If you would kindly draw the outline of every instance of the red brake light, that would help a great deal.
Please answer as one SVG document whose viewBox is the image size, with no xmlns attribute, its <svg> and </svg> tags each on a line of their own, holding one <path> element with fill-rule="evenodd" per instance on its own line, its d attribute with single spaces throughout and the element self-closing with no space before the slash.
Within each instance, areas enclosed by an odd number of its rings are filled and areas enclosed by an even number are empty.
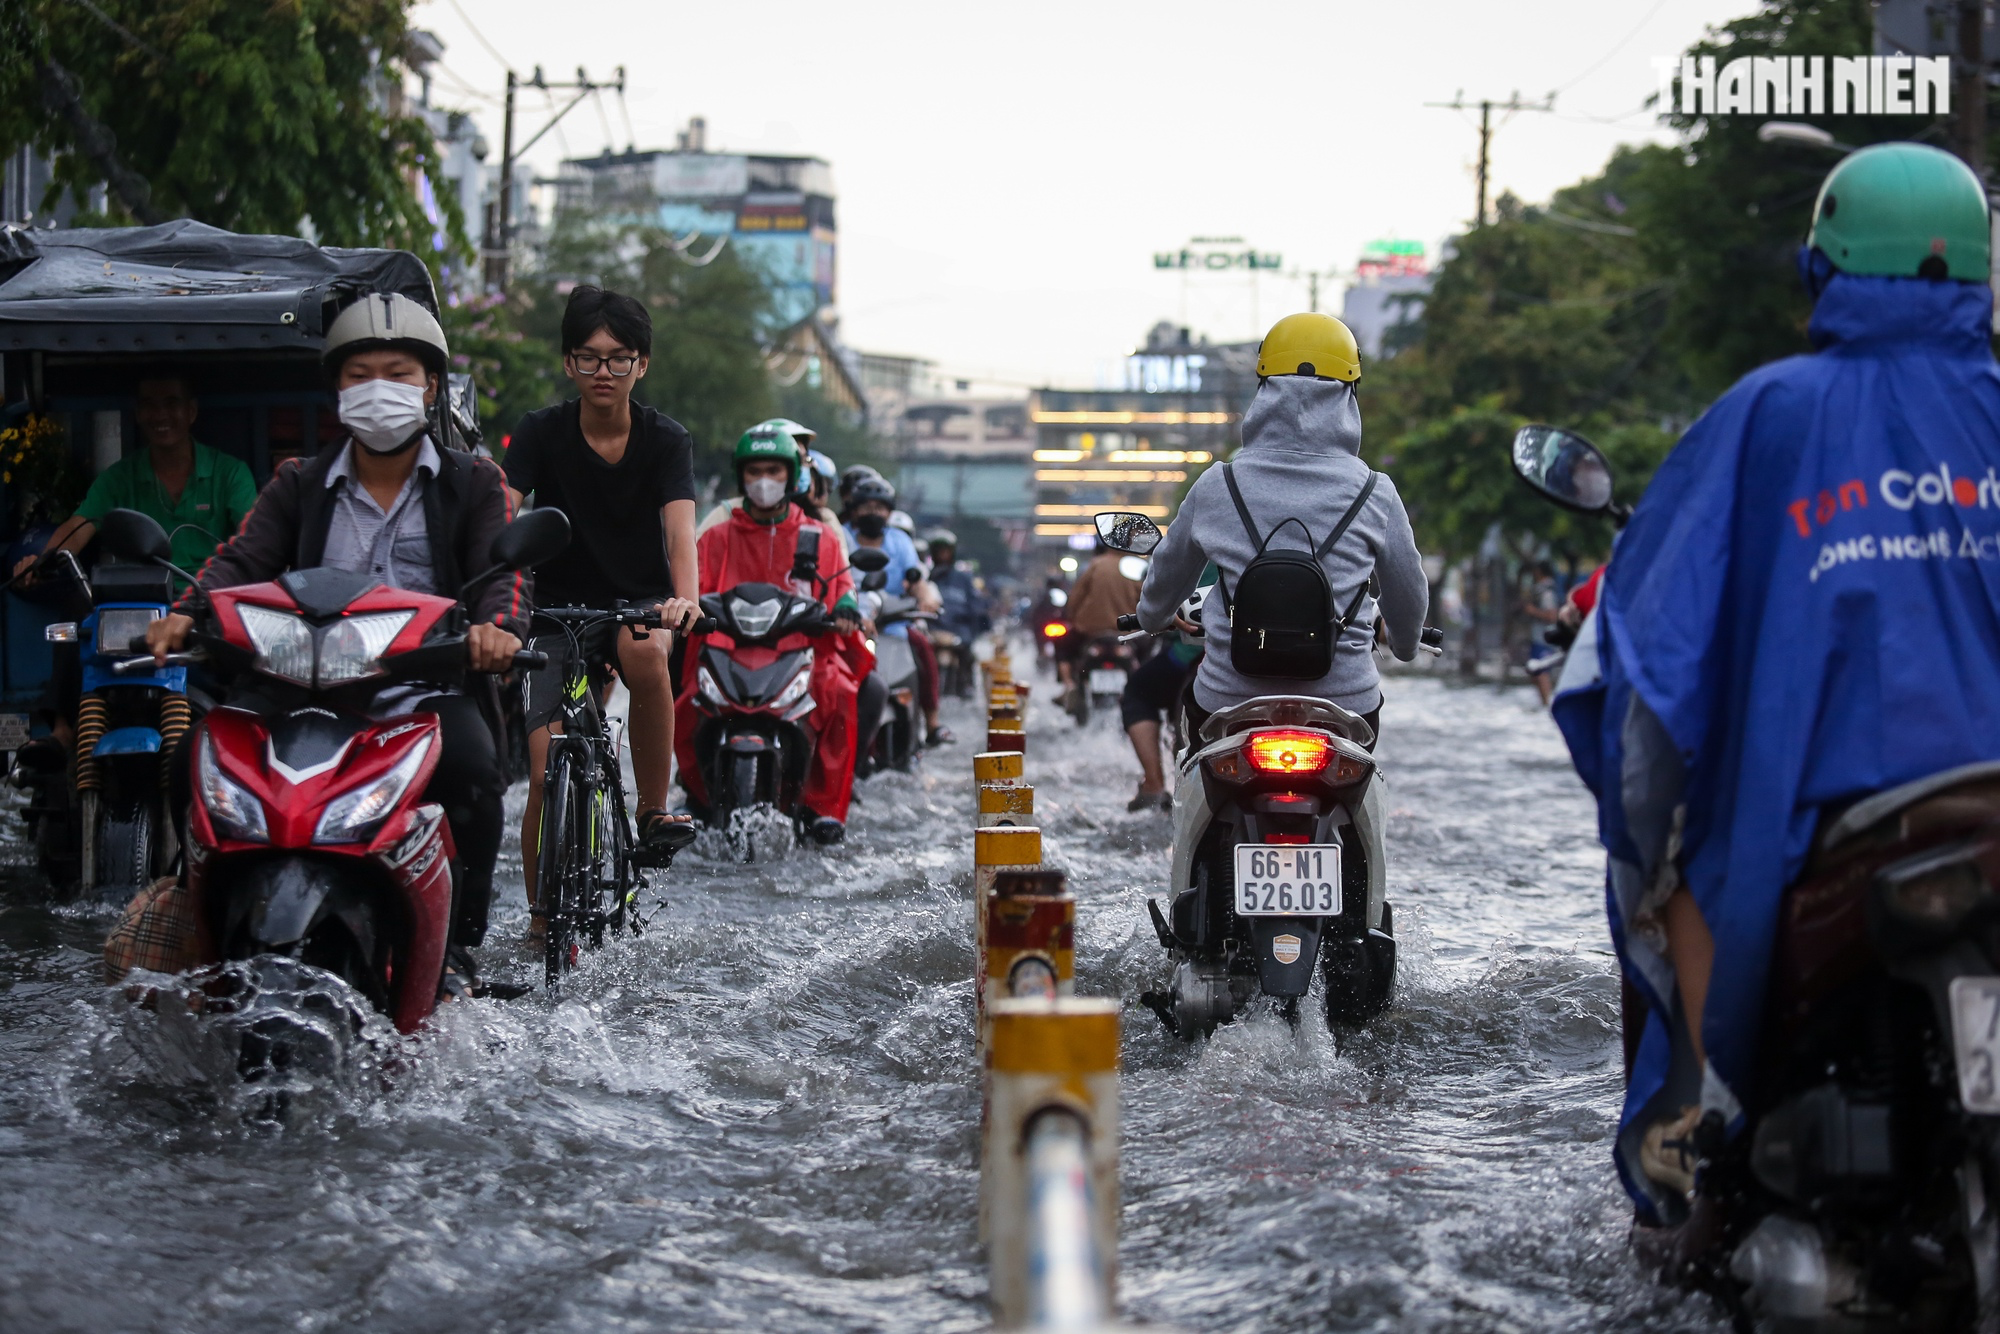
<svg viewBox="0 0 2000 1334">
<path fill-rule="evenodd" d="M 1060 622 L 1049 622 L 1043 626 L 1043 634 L 1050 639 L 1064 637 L 1068 632 L 1067 624 Z"/>
<path fill-rule="evenodd" d="M 1263 842 L 1267 845 L 1306 845 L 1310 843 L 1310 835 L 1301 833 L 1297 834 L 1285 833 L 1270 833 L 1265 835 Z"/>
<path fill-rule="evenodd" d="M 1267 774 L 1317 774 L 1325 769 L 1334 753 L 1332 744 L 1326 737 L 1310 732 L 1284 730 L 1251 733 L 1243 750 L 1254 769 Z"/>
</svg>

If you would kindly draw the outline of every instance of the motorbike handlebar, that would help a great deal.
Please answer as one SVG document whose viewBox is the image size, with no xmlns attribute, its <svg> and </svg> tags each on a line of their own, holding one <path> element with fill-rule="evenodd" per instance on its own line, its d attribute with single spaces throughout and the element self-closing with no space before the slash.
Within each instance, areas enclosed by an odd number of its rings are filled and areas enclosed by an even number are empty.
<svg viewBox="0 0 2000 1334">
<path fill-rule="evenodd" d="M 1437 627 L 1425 627 L 1420 631 L 1419 649 L 1434 656 L 1441 656 L 1443 652 L 1443 631 Z"/>
<path fill-rule="evenodd" d="M 154 658 L 148 655 L 119 661 L 112 665 L 112 672 L 121 675 L 140 670 L 155 668 Z M 164 667 L 175 667 L 201 665 L 207 661 L 206 655 L 196 652 L 177 652 L 166 655 Z"/>
<path fill-rule="evenodd" d="M 705 634 L 714 632 L 718 627 L 719 622 L 713 616 L 701 615 L 689 622 L 686 627 L 686 633 L 693 634 Z"/>
<path fill-rule="evenodd" d="M 1136 613 L 1121 614 L 1117 619 L 1116 628 L 1122 632 L 1132 632 L 1140 630 L 1140 622 Z"/>
</svg>

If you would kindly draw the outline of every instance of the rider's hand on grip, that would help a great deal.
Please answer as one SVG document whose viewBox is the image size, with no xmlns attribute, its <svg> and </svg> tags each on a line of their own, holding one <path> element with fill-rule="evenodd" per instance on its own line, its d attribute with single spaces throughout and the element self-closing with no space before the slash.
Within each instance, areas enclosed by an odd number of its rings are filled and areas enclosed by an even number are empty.
<svg viewBox="0 0 2000 1334">
<path fill-rule="evenodd" d="M 514 669 L 531 671 L 546 669 L 550 663 L 547 652 L 531 650 L 523 650 L 513 654 L 512 665 Z"/>
</svg>

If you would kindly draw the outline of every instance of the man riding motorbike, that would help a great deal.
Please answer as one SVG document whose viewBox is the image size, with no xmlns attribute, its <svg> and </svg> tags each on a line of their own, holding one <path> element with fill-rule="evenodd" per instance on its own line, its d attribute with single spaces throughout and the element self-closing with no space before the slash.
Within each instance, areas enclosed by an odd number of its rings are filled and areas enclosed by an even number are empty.
<svg viewBox="0 0 2000 1334">
<path fill-rule="evenodd" d="M 492 542 L 513 514 L 500 468 L 489 460 L 435 446 L 426 425 L 449 361 L 445 336 L 431 312 L 402 294 L 371 294 L 352 303 L 327 330 L 323 360 L 337 390 L 339 416 L 350 438 L 313 458 L 282 462 L 236 533 L 198 572 L 200 588 L 217 589 L 268 581 L 289 570 L 323 566 L 372 577 L 389 587 L 462 599 L 470 615 L 469 666 L 476 672 L 505 672 L 520 649 L 529 585 L 522 574 L 502 574 L 468 587 L 466 580 L 487 566 Z M 432 712 L 442 725 L 442 758 L 425 791 L 450 821 L 463 872 L 450 933 L 456 972 L 471 972 L 470 950 L 484 939 L 502 827 L 503 777 L 491 728 L 472 697 L 427 686 L 386 688 L 375 700 L 377 716 Z M 151 624 L 145 642 L 159 663 L 186 644 L 198 595 L 190 589 L 174 613 Z M 189 766 L 181 761 L 172 770 L 184 784 Z"/>
<path fill-rule="evenodd" d="M 1124 573 L 1120 563 L 1127 558 L 1099 541 L 1092 561 L 1080 572 L 1070 592 L 1062 614 L 1071 629 L 1056 645 L 1057 678 L 1067 688 L 1088 688 L 1088 681 L 1078 682 L 1076 667 L 1091 641 L 1116 636 L 1118 619 L 1137 610 L 1141 584 Z"/>
<path fill-rule="evenodd" d="M 1814 305 L 1808 332 L 1815 351 L 1755 369 L 1708 408 L 1661 465 L 1619 542 L 1557 693 L 1554 710 L 1580 774 L 1596 793 L 1608 862 L 1607 907 L 1622 969 L 1645 1009 L 1614 1157 L 1644 1222 L 1673 1221 L 1695 1183 L 1694 1129 L 1712 1115 L 1724 1143 L 1737 1137 L 1761 1071 L 1785 1054 L 1758 1050 L 1767 984 L 1785 889 L 1802 872 L 1822 822 L 1855 799 L 1996 755 L 1993 719 L 2000 714 L 2000 542 L 1991 514 L 2000 498 L 2000 371 L 1991 352 L 1990 215 L 1981 181 L 1953 156 L 1932 147 L 1897 142 L 1848 155 L 1824 181 L 1798 266 Z"/>
<path fill-rule="evenodd" d="M 969 658 L 972 641 L 992 627 L 985 597 L 972 574 L 956 563 L 957 538 L 950 530 L 939 528 L 928 534 L 925 546 L 932 561 L 930 580 L 942 602 L 936 626 L 938 643 L 957 648 L 962 663 Z M 959 690 L 969 689 L 969 672 L 962 671 Z"/>
<path fill-rule="evenodd" d="M 1259 347 L 1259 387 L 1242 420 L 1243 447 L 1228 466 L 1209 469 L 1196 479 L 1151 560 L 1137 610 L 1140 627 L 1157 634 L 1171 627 L 1195 630 L 1175 615 L 1180 602 L 1194 592 L 1209 560 L 1222 576 L 1204 601 L 1201 628 L 1207 646 L 1187 700 L 1187 735 L 1194 736 L 1211 713 L 1267 694 L 1319 696 L 1362 717 L 1377 733 L 1382 696 L 1372 650 L 1378 616 L 1386 623 L 1389 646 L 1400 661 L 1415 658 L 1427 609 L 1428 585 L 1407 515 L 1392 483 L 1360 460 L 1361 424 L 1355 386 L 1361 371 L 1356 341 L 1343 323 L 1325 314 L 1299 314 L 1277 322 Z M 1245 523 L 1252 517 L 1267 547 L 1308 545 L 1342 608 L 1353 607 L 1324 677 L 1310 681 L 1257 678 L 1239 672 L 1231 657 L 1231 617 L 1223 601 L 1260 549 Z M 1351 512 L 1352 518 L 1331 549 L 1316 549 Z M 1379 580 L 1379 595 L 1349 598 L 1372 578 Z M 1227 485 L 1232 474 L 1240 500 Z"/>
<path fill-rule="evenodd" d="M 741 505 L 699 537 L 697 550 L 701 593 L 707 596 L 752 581 L 790 589 L 800 530 L 809 525 L 820 531 L 821 586 L 800 594 L 817 598 L 831 611 L 839 633 L 826 639 L 814 655 L 811 691 L 815 706 L 808 723 L 817 736 L 812 761 L 800 799 L 799 822 L 819 844 L 841 842 L 853 781 L 858 685 L 873 668 L 872 656 L 861 639 L 852 581 L 834 526 L 808 516 L 795 501 L 802 454 L 787 431 L 766 423 L 747 431 L 736 444 L 733 461 L 742 495 Z M 707 798 L 695 745 L 698 720 L 694 703 L 697 675 L 689 671 L 677 704 L 676 748 L 681 776 L 692 804 L 706 806 Z M 699 638 L 689 647 L 692 655 L 700 653 Z"/>
<path fill-rule="evenodd" d="M 833 460 L 809 447 L 817 432 L 790 419 L 772 418 L 751 427 L 753 431 L 780 431 L 790 436 L 805 462 L 801 469 L 793 500 L 802 510 L 818 519 L 831 530 L 843 555 L 849 549 L 848 535 L 839 517 L 828 506 Z M 741 496 L 727 497 L 703 518 L 697 530 L 698 535 L 725 522 L 744 502 Z"/>
</svg>

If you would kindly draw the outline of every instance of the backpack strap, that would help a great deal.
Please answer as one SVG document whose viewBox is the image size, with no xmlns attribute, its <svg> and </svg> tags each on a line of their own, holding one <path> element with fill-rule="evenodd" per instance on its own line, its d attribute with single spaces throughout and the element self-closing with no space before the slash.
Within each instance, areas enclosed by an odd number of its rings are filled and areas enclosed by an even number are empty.
<svg viewBox="0 0 2000 1334">
<path fill-rule="evenodd" d="M 1354 501 L 1314 554 L 1319 560 L 1325 558 L 1359 515 L 1370 499 L 1380 477 L 1379 473 L 1371 470 L 1368 479 Z M 1239 497 L 1238 502 L 1240 508 L 1241 502 Z M 1234 494 L 1233 482 L 1231 488 Z"/>
<path fill-rule="evenodd" d="M 1261 539 L 1253 519 L 1233 475 L 1233 461 L 1223 464 L 1222 473 L 1227 487 L 1250 541 L 1252 548 L 1261 552 L 1267 539 Z"/>
</svg>

